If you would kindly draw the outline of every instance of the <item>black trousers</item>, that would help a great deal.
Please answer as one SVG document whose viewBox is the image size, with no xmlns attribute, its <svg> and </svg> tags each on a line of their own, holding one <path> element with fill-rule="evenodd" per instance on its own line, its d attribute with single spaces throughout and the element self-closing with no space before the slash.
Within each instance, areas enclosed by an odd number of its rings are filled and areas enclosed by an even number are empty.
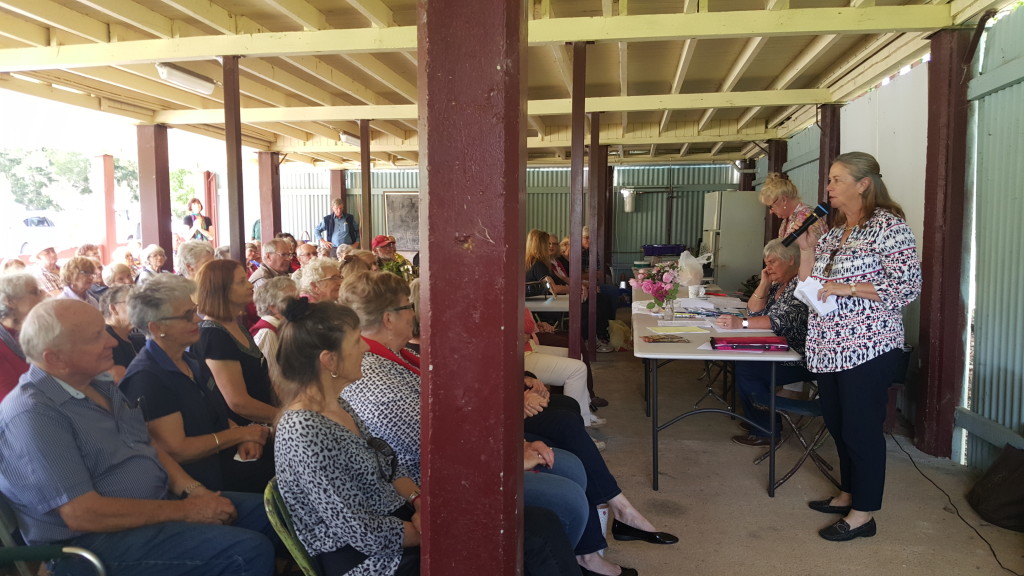
<svg viewBox="0 0 1024 576">
<path fill-rule="evenodd" d="M 886 445 L 883 430 L 888 398 L 887 390 L 894 380 L 902 359 L 903 349 L 894 349 L 852 368 L 837 372 L 817 374 L 821 406 L 826 425 L 836 444 L 840 464 L 841 490 L 852 494 L 852 506 L 855 511 L 880 511 L 884 488 L 886 460 Z"/>
<path fill-rule="evenodd" d="M 524 575 L 529 576 L 579 576 L 581 572 L 570 543 L 557 516 L 547 508 L 533 507 L 525 507 L 524 512 Z"/>
</svg>

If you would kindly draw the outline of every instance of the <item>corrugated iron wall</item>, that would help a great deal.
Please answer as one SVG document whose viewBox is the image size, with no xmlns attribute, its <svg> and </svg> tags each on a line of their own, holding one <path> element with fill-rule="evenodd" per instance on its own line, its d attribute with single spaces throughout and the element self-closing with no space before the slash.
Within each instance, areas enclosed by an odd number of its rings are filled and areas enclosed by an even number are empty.
<svg viewBox="0 0 1024 576">
<path fill-rule="evenodd" d="M 664 166 L 616 167 L 613 178 L 615 234 L 612 261 L 613 267 L 628 269 L 632 262 L 642 256 L 642 244 L 679 243 L 694 247 L 701 236 L 704 192 L 736 188 L 739 173 L 730 165 L 706 165 L 702 166 Z M 282 206 L 282 227 L 299 237 L 311 237 L 313 228 L 330 209 L 328 170 L 298 165 L 284 165 L 281 171 Z M 537 228 L 564 236 L 568 234 L 570 172 L 568 168 L 528 168 L 527 173 L 527 229 Z M 383 193 L 393 191 L 416 191 L 419 187 L 419 170 L 378 170 L 371 174 L 372 227 L 376 234 L 384 231 Z M 358 215 L 361 199 L 361 172 L 348 170 L 346 177 L 348 211 Z M 665 190 L 644 192 L 638 196 L 635 213 L 625 213 L 622 196 L 616 192 L 623 187 L 660 188 Z M 671 203 L 671 221 L 667 209 Z"/>
<path fill-rule="evenodd" d="M 816 125 L 812 125 L 795 135 L 788 141 L 788 160 L 784 166 L 789 178 L 796 186 L 804 203 L 814 207 L 818 202 L 818 173 L 820 146 L 820 128 Z"/>
<path fill-rule="evenodd" d="M 1024 79 L 1020 65 L 1024 60 L 1024 10 L 1019 9 L 994 24 L 987 34 L 982 55 L 981 73 L 970 83 L 969 96 L 976 101 L 975 211 L 976 257 L 973 363 L 973 377 L 970 382 L 967 408 L 978 415 L 993 421 L 1019 435 L 1024 431 L 1024 322 L 1024 306 L 1020 297 L 1024 279 L 1024 268 L 1021 264 L 1024 239 L 1021 217 L 1024 212 L 1024 167 L 1019 158 L 1024 140 Z M 966 449 L 968 466 L 988 468 L 1003 446 L 994 446 L 969 431 Z"/>
</svg>

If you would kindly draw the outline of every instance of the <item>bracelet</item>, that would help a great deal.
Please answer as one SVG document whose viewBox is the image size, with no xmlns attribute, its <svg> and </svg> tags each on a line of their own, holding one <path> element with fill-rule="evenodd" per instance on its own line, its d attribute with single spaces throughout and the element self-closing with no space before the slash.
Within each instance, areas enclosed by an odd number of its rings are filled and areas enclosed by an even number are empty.
<svg viewBox="0 0 1024 576">
<path fill-rule="evenodd" d="M 765 299 L 765 296 L 758 295 L 756 292 L 751 294 L 751 298 Z"/>
<path fill-rule="evenodd" d="M 220 450 L 220 442 L 218 437 L 216 433 L 212 433 L 212 435 L 216 443 L 215 447 L 217 452 L 221 451 Z"/>
<path fill-rule="evenodd" d="M 421 491 L 417 489 L 412 492 L 409 496 L 407 500 L 409 504 L 413 504 L 417 498 L 421 497 Z"/>
<path fill-rule="evenodd" d="M 197 481 L 194 481 L 183 489 L 181 493 L 181 497 L 184 498 L 190 496 L 195 489 L 203 486 L 201 482 Z"/>
<path fill-rule="evenodd" d="M 857 289 L 856 287 L 856 283 L 851 283 L 850 285 L 851 289 L 851 293 L 850 296 L 852 297 L 856 297 Z"/>
</svg>

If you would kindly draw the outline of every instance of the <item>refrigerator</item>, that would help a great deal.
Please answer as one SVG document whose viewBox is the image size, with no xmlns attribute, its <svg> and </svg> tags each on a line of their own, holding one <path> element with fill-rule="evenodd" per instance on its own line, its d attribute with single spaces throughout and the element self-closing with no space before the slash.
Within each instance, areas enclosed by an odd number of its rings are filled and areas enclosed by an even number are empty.
<svg viewBox="0 0 1024 576">
<path fill-rule="evenodd" d="M 756 191 L 742 191 L 731 190 L 710 192 L 705 194 L 703 228 L 701 253 L 711 253 L 713 257 L 711 274 L 714 283 L 728 293 L 740 290 L 741 284 L 752 275 L 758 275 L 763 267 L 762 255 L 765 221 L 767 210 L 760 202 Z"/>
</svg>

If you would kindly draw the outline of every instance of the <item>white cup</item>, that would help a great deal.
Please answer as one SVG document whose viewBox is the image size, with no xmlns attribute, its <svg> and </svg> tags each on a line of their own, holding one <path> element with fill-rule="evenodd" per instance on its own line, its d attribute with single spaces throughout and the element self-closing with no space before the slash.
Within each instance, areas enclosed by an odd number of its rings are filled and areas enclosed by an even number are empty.
<svg viewBox="0 0 1024 576">
<path fill-rule="evenodd" d="M 705 295 L 705 287 L 702 285 L 692 285 L 688 286 L 689 298 L 703 298 Z"/>
</svg>

